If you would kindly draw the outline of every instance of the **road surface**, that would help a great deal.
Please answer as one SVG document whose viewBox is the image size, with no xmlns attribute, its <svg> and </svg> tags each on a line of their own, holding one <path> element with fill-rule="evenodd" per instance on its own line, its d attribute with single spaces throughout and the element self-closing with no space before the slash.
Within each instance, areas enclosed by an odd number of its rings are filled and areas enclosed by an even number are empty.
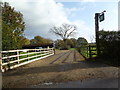
<svg viewBox="0 0 120 90">
<path fill-rule="evenodd" d="M 52 82 L 40 84 L 32 86 L 30 87 L 33 88 L 119 88 L 118 83 L 118 78 L 110 78 L 108 79 L 91 79 L 80 81 L 74 81 L 63 83 L 50 83 Z"/>
<path fill-rule="evenodd" d="M 2 87 L 5 88 L 24 88 L 33 87 L 36 85 L 52 82 L 53 83 L 65 83 L 73 81 L 80 81 L 92 79 L 103 79 L 118 78 L 118 68 L 99 63 L 86 61 L 85 60 L 77 51 L 73 50 L 57 50 L 55 55 L 48 57 L 44 59 L 39 60 L 26 65 L 20 67 L 15 69 L 4 72 L 3 75 Z"/>
</svg>

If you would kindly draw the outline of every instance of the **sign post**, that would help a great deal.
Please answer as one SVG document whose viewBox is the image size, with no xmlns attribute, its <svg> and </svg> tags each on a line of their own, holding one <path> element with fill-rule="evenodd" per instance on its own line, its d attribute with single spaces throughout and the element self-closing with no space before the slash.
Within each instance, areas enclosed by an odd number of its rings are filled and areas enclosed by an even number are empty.
<svg viewBox="0 0 120 90">
<path fill-rule="evenodd" d="M 104 21 L 105 17 L 104 19 L 104 12 L 107 12 L 105 11 L 101 12 L 103 13 L 95 13 L 95 27 L 96 39 L 96 43 L 97 55 L 99 56 L 100 55 L 100 51 L 99 40 L 99 22 L 100 22 Z"/>
</svg>

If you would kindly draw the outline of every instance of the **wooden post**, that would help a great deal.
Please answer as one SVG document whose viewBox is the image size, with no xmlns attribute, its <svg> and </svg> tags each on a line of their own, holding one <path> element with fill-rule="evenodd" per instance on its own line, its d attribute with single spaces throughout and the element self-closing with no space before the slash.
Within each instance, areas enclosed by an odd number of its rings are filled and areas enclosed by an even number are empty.
<svg viewBox="0 0 120 90">
<path fill-rule="evenodd" d="M 1 73 L 3 69 L 2 68 L 2 52 L 0 52 L 0 65 Z"/>
<path fill-rule="evenodd" d="M 19 51 L 17 51 L 17 56 L 18 54 L 17 58 L 18 62 L 19 65 Z"/>
<path fill-rule="evenodd" d="M 29 54 L 28 56 L 29 50 L 27 50 L 27 57 L 28 59 L 27 60 L 29 61 Z"/>
<path fill-rule="evenodd" d="M 36 54 L 37 50 L 35 47 L 35 50 L 34 55 L 37 56 L 37 52 Z M 36 56 L 35 58 L 37 58 Z"/>
<path fill-rule="evenodd" d="M 98 57 L 100 53 L 99 44 L 99 20 L 98 22 L 99 18 L 98 20 L 99 16 L 100 13 L 95 13 L 95 26 L 96 38 L 96 43 L 97 53 Z"/>
<path fill-rule="evenodd" d="M 8 56 L 7 54 L 8 59 L 7 57 L 8 63 L 8 65 L 7 63 L 8 67 L 8 71 L 10 68 L 10 58 L 9 57 L 10 55 L 8 50 L 8 54 L 7 52 Z"/>
<path fill-rule="evenodd" d="M 92 57 L 91 54 L 91 46 L 89 44 L 89 57 L 91 58 Z"/>
<path fill-rule="evenodd" d="M 39 55 L 42 55 L 41 54 L 41 49 L 39 49 Z M 40 57 L 42 56 L 38 56 Z"/>
<path fill-rule="evenodd" d="M 89 46 L 87 46 L 87 57 L 89 57 Z"/>
<path fill-rule="evenodd" d="M 55 54 L 55 47 L 54 49 L 54 56 Z"/>
</svg>

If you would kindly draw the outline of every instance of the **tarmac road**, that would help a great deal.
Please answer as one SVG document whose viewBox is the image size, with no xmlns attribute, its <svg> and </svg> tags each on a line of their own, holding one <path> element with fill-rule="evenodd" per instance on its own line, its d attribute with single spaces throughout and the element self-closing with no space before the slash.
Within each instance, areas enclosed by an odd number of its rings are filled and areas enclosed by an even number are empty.
<svg viewBox="0 0 120 90">
<path fill-rule="evenodd" d="M 118 88 L 118 78 L 110 78 L 108 79 L 91 79 L 80 81 L 75 81 L 63 83 L 60 83 L 54 84 L 50 82 L 51 83 L 46 83 L 38 85 L 32 86 L 32 88 Z"/>
</svg>

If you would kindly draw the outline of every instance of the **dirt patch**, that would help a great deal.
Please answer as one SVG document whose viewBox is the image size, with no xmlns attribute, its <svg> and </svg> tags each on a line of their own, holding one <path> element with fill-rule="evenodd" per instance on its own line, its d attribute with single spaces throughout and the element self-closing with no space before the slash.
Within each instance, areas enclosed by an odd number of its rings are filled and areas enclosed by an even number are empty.
<svg viewBox="0 0 120 90">
<path fill-rule="evenodd" d="M 55 55 L 33 62 L 27 65 L 25 65 L 15 69 L 7 71 L 8 72 L 3 73 L 3 88 L 26 88 L 31 86 L 40 84 L 41 83 L 54 82 L 52 83 L 64 82 L 80 80 L 84 80 L 90 78 L 114 78 L 118 77 L 118 68 L 116 67 L 109 66 L 104 64 L 87 62 L 84 59 L 79 53 L 74 51 L 64 50 L 61 51 L 57 50 Z M 76 60 L 74 60 L 74 56 L 76 56 Z M 50 63 L 54 61 L 55 61 L 54 63 L 50 64 Z M 62 61 L 65 60 L 65 61 L 63 64 Z M 72 53 L 69 55 L 70 51 Z M 66 53 L 68 54 L 65 54 Z M 59 57 L 61 58 L 58 58 Z"/>
</svg>

